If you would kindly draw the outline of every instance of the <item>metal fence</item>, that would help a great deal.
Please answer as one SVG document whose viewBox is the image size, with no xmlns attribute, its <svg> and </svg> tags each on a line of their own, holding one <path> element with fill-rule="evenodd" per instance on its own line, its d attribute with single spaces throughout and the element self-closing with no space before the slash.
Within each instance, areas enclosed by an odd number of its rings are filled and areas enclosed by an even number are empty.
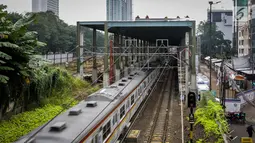
<svg viewBox="0 0 255 143">
<path fill-rule="evenodd" d="M 48 60 L 49 61 L 53 64 L 60 64 L 73 61 L 75 58 L 73 53 L 61 53 L 63 54 L 59 53 L 61 54 L 53 54 L 41 55 L 37 55 L 44 59 Z"/>
</svg>

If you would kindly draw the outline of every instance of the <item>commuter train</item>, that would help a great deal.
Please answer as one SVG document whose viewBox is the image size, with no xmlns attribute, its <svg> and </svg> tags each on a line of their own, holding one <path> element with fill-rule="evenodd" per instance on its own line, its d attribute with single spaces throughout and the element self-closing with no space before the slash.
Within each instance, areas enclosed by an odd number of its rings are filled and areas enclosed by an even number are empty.
<svg viewBox="0 0 255 143">
<path fill-rule="evenodd" d="M 128 76 L 123 78 L 111 85 L 107 87 L 103 88 L 89 96 L 88 96 L 86 100 L 82 101 L 77 105 L 69 109 L 55 118 L 51 121 L 43 128 L 39 131 L 40 127 L 27 135 L 18 140 L 17 143 L 24 143 L 29 137 L 33 138 L 27 143 L 72 143 L 70 142 L 79 143 L 116 143 L 124 128 L 128 126 L 131 118 L 137 110 L 141 103 L 147 96 L 158 77 L 160 72 L 160 68 L 156 68 L 150 70 L 134 71 Z M 30 136 L 36 132 L 39 132 L 32 137 Z"/>
</svg>

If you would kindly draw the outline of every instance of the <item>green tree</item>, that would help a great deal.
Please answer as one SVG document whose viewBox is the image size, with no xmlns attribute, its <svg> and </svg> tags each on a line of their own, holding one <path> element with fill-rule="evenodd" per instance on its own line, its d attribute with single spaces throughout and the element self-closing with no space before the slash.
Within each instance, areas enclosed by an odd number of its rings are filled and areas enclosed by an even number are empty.
<svg viewBox="0 0 255 143">
<path fill-rule="evenodd" d="M 22 15 L 18 13 L 14 12 L 9 13 L 7 15 L 7 19 L 11 20 L 14 24 L 16 22 L 23 17 L 22 16 Z"/>
<path fill-rule="evenodd" d="M 224 33 L 221 31 L 217 30 L 217 26 L 213 22 L 212 25 L 211 29 L 212 35 L 211 37 L 212 41 L 212 45 L 210 48 L 210 28 L 209 23 L 208 23 L 204 21 L 203 22 L 201 21 L 197 29 L 197 34 L 201 36 L 201 51 L 204 56 L 207 56 L 212 55 L 212 57 L 223 58 L 221 57 L 229 58 L 231 55 L 231 41 L 229 40 L 225 40 L 224 37 Z"/>
<path fill-rule="evenodd" d="M 29 67 L 29 62 L 32 57 L 34 53 L 34 48 L 37 47 L 44 46 L 45 44 L 38 41 L 36 37 L 37 33 L 33 31 L 27 31 L 27 26 L 33 22 L 35 18 L 35 15 L 31 14 L 24 16 L 15 23 L 14 24 L 9 20 L 7 18 L 7 12 L 3 10 L 7 7 L 2 5 L 0 7 L 0 35 L 2 35 L 0 41 L 0 100 L 0 108 L 4 113 L 8 107 L 10 102 L 15 102 L 20 99 L 27 98 L 23 96 L 23 92 L 30 80 L 30 75 L 33 69 Z"/>
<path fill-rule="evenodd" d="M 45 54 L 49 52 L 54 52 L 52 53 L 59 52 L 63 52 L 76 51 L 74 50 L 77 44 L 76 39 L 77 35 L 76 30 L 77 30 L 76 26 L 69 25 L 62 20 L 52 12 L 50 11 L 46 11 L 48 12 L 43 12 L 37 13 L 36 22 L 31 25 L 28 29 L 30 30 L 37 31 L 38 33 L 38 39 L 43 42 L 47 43 L 47 47 L 42 47 L 37 51 L 43 54 Z M 92 46 L 92 30 L 85 27 L 84 32 L 84 43 L 87 48 L 91 48 Z M 97 45 L 99 46 L 103 46 L 104 42 L 103 34 L 99 32 L 97 32 Z"/>
</svg>

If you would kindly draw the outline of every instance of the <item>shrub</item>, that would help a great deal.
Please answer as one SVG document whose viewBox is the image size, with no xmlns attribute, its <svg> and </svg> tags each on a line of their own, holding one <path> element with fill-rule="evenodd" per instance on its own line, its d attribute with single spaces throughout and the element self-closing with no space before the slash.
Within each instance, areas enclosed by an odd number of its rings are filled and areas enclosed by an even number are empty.
<svg viewBox="0 0 255 143">
<path fill-rule="evenodd" d="M 61 111 L 64 109 L 67 109 L 77 104 L 79 101 L 73 98 L 81 92 L 87 92 L 85 93 L 90 94 L 98 90 L 101 87 L 97 86 L 91 87 L 88 83 L 72 76 L 69 73 L 62 69 L 58 68 L 42 67 L 44 68 L 37 69 L 34 74 L 34 77 L 27 90 L 31 92 L 24 92 L 26 93 L 30 93 L 31 97 L 29 102 L 37 101 L 43 108 L 38 108 L 34 110 L 21 113 L 13 116 L 10 120 L 6 121 L 0 121 L 0 143 L 7 143 L 12 142 L 16 140 L 22 136 L 25 135 L 34 129 L 42 125 L 51 119 Z"/>
<path fill-rule="evenodd" d="M 34 129 L 42 125 L 48 121 L 60 112 L 63 108 L 61 106 L 49 105 L 43 106 L 45 107 L 35 109 L 34 111 L 30 111 L 26 112 L 16 115 L 13 116 L 10 120 L 6 121 L 1 121 L 0 124 L 0 142 L 3 143 L 7 143 L 16 141 L 18 138 L 24 135 L 25 135 Z"/>
<path fill-rule="evenodd" d="M 200 100 L 199 105 L 195 112 L 195 116 L 196 120 L 195 125 L 199 124 L 203 126 L 205 134 L 204 138 L 200 140 L 202 140 L 206 142 L 208 141 L 206 140 L 212 137 L 216 139 L 217 139 L 217 143 L 223 142 L 222 133 L 226 133 L 229 129 L 228 128 L 228 124 L 225 117 L 223 108 L 222 107 L 219 102 L 216 102 L 212 96 L 211 94 L 207 93 L 205 94 L 203 94 L 202 97 L 201 102 Z"/>
</svg>

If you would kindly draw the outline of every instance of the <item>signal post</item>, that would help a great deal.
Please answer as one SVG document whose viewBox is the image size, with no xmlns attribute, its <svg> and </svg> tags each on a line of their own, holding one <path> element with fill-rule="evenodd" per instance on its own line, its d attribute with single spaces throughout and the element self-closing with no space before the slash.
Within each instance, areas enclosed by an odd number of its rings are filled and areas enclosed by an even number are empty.
<svg viewBox="0 0 255 143">
<path fill-rule="evenodd" d="M 193 108 L 197 107 L 196 106 L 196 94 L 193 92 L 189 92 L 188 97 L 188 108 L 190 108 L 189 120 L 190 126 L 190 143 L 193 143 L 193 126 L 195 119 L 194 120 L 194 115 Z"/>
</svg>

